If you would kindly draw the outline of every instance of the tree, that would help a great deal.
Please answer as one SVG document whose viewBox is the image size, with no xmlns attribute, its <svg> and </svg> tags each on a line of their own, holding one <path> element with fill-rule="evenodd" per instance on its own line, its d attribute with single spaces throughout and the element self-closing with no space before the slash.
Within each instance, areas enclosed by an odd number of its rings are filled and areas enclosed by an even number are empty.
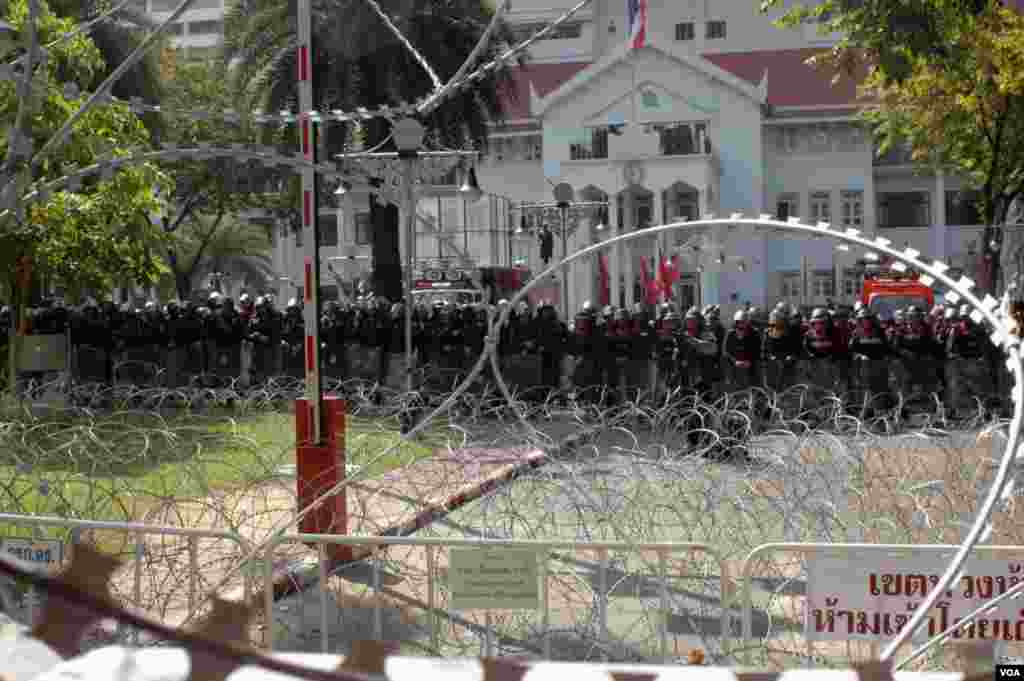
<svg viewBox="0 0 1024 681">
<path fill-rule="evenodd" d="M 174 183 L 168 190 L 168 206 L 157 222 L 169 238 L 166 251 L 167 261 L 179 299 L 189 299 L 197 277 L 211 258 L 236 259 L 235 266 L 255 265 L 270 247 L 270 234 L 265 227 L 245 224 L 240 215 L 255 208 L 273 211 L 282 207 L 288 199 L 293 212 L 298 197 L 280 190 L 282 178 L 261 167 L 254 167 L 229 157 L 213 161 L 184 159 L 161 164 Z M 257 131 L 243 118 L 234 124 L 215 117 L 199 119 L 178 115 L 172 112 L 187 110 L 222 111 L 233 107 L 223 67 L 207 63 L 174 64 L 172 54 L 164 53 L 164 67 L 174 77 L 166 85 L 164 103 L 171 112 L 161 123 L 162 139 L 183 146 L 204 142 L 225 147 L 254 140 Z M 248 256 L 258 260 L 247 261 Z"/>
<path fill-rule="evenodd" d="M 18 256 L 31 257 L 34 270 L 54 285 L 64 287 L 73 297 L 86 288 L 109 290 L 116 278 L 126 274 L 141 282 L 154 282 L 163 270 L 161 259 L 151 251 L 164 238 L 160 231 L 150 229 L 146 216 L 162 204 L 153 187 L 168 181 L 155 165 L 146 163 L 122 167 L 108 177 L 89 177 L 78 192 L 61 191 L 32 204 L 21 219 L 13 211 L 0 219 L 0 277 L 10 292 L 25 300 L 29 292 L 16 285 Z M 34 149 L 40 149 L 84 100 L 65 98 L 64 83 L 74 82 L 85 92 L 97 86 L 106 68 L 102 56 L 85 33 L 51 46 L 46 62 L 36 68 L 26 128 Z M 22 172 L 24 194 L 28 187 L 61 177 L 73 166 L 90 166 L 103 153 L 124 154 L 131 148 L 148 147 L 149 136 L 137 117 L 123 104 L 107 104 L 93 107 L 75 123 L 69 140 L 54 154 Z M 5 156 L 19 104 L 14 82 L 2 81 L 0 87 L 0 154 Z M 73 20 L 57 17 L 42 0 L 37 24 L 40 43 L 47 44 L 76 28 Z M 5 19 L 22 35 L 29 16 L 26 0 L 7 2 Z"/>
<path fill-rule="evenodd" d="M 369 108 L 411 101 L 430 92 L 433 85 L 425 70 L 363 0 L 313 1 L 314 79 L 318 84 L 316 105 L 319 110 Z M 233 64 L 232 83 L 237 100 L 255 108 L 271 111 L 296 108 L 295 78 L 296 1 L 284 3 L 273 0 L 238 0 L 227 12 L 225 23 L 225 61 Z M 395 17 L 402 32 L 444 80 L 455 74 L 484 32 L 494 13 L 487 0 L 393 0 L 380 4 L 388 15 Z M 460 92 L 423 121 L 435 144 L 458 148 L 468 141 L 485 150 L 488 121 L 502 118 L 500 95 L 510 79 L 507 68 L 495 70 L 474 87 Z M 398 208 L 393 205 L 381 206 L 371 195 L 370 216 L 373 232 L 374 292 L 394 300 L 402 297 L 402 270 L 398 248 Z M 352 126 L 322 126 L 327 133 L 320 147 L 327 155 L 339 153 L 352 141 Z M 375 148 L 386 141 L 391 127 L 383 119 L 371 119 L 362 124 L 367 147 Z M 481 59 L 491 59 L 502 46 L 513 42 L 510 30 L 503 24 Z M 383 151 L 395 149 L 389 142 L 379 148 Z"/>
<path fill-rule="evenodd" d="M 1002 225 L 1013 202 L 1024 193 L 1024 17 L 995 0 L 912 0 L 896 3 L 885 0 L 842 1 L 828 0 L 814 9 L 800 8 L 788 12 L 779 23 L 786 26 L 810 19 L 823 20 L 824 30 L 841 32 L 844 36 L 834 49 L 811 60 L 833 71 L 837 77 L 864 74 L 861 90 L 870 102 L 862 114 L 880 140 L 880 154 L 897 144 L 908 145 L 913 161 L 960 175 L 977 191 L 985 228 L 982 239 L 983 288 L 994 292 L 999 288 L 1001 254 L 1004 242 Z M 763 9 L 776 4 L 778 0 L 766 0 Z"/>
<path fill-rule="evenodd" d="M 174 254 L 172 272 L 161 284 L 161 290 L 174 290 L 179 299 L 188 300 L 193 291 L 201 287 L 204 280 L 215 272 L 228 272 L 236 280 L 253 282 L 257 288 L 267 288 L 275 274 L 267 253 L 271 247 L 271 236 L 263 226 L 239 219 L 233 215 L 205 216 L 197 212 L 192 214 L 170 237 L 168 251 Z"/>
</svg>

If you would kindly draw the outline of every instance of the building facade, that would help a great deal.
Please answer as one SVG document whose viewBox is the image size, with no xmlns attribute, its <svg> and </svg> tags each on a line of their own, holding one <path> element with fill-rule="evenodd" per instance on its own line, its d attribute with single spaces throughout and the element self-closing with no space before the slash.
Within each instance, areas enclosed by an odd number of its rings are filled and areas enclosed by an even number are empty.
<svg viewBox="0 0 1024 681">
<path fill-rule="evenodd" d="M 570 253 L 610 236 L 676 220 L 737 213 L 830 222 L 888 238 L 976 277 L 982 228 L 973 199 L 959 179 L 913 166 L 901 150 L 878 158 L 871 136 L 857 121 L 857 84 L 815 70 L 804 61 L 836 40 L 813 24 L 782 30 L 771 23 L 782 11 L 762 15 L 750 0 L 649 0 L 646 47 L 630 50 L 626 42 L 626 0 L 595 0 L 588 9 L 533 49 L 529 66 L 514 69 L 514 86 L 505 93 L 506 119 L 492 128 L 488 153 L 476 170 L 485 198 L 472 204 L 460 199 L 454 184 L 422 190 L 418 205 L 416 251 L 418 258 L 458 259 L 478 264 L 525 264 L 535 273 L 542 271 L 536 228 L 544 224 L 553 228 L 555 260 L 562 254 L 560 216 L 535 210 L 518 211 L 519 204 L 552 202 L 552 185 L 566 181 L 574 187 L 577 201 L 608 201 L 607 214 L 572 209 L 566 249 Z M 609 259 L 611 301 L 629 305 L 639 300 L 640 260 L 680 254 L 683 274 L 675 295 L 679 304 L 720 304 L 727 312 L 748 302 L 765 307 L 780 299 L 799 305 L 853 302 L 859 293 L 865 253 L 838 250 L 835 243 L 752 229 L 732 228 L 704 234 L 682 231 L 614 247 Z M 337 205 L 337 247 L 327 246 L 324 258 L 345 268 L 345 278 L 359 277 L 369 270 L 368 194 L 357 186 Z M 519 33 L 528 36 L 575 4 L 570 0 L 513 0 L 509 19 Z M 571 309 L 598 296 L 599 262 L 590 255 L 570 268 L 567 290 Z M 298 279 L 299 257 L 285 256 L 291 245 L 282 242 L 277 257 L 290 278 Z M 557 281 L 545 289 L 558 295 Z"/>
<path fill-rule="evenodd" d="M 167 32 L 180 57 L 190 60 L 217 58 L 223 40 L 224 26 L 223 22 L 226 6 L 231 0 L 195 0 L 187 11 L 175 22 L 168 27 Z M 156 20 L 161 22 L 167 19 L 179 4 L 181 0 L 136 0 L 133 4 L 135 9 L 149 14 Z"/>
</svg>

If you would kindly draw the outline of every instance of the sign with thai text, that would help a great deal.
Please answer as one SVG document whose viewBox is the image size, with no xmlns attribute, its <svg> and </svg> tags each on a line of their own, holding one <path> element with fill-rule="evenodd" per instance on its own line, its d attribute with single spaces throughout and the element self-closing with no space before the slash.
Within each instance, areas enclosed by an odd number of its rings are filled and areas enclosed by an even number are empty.
<svg viewBox="0 0 1024 681">
<path fill-rule="evenodd" d="M 536 609 L 539 604 L 538 561 L 537 553 L 534 549 L 504 548 L 453 548 L 450 553 L 449 582 L 452 609 Z"/>
<path fill-rule="evenodd" d="M 17 559 L 47 572 L 53 572 L 60 568 L 63 557 L 63 542 L 56 540 L 49 540 L 21 538 L 0 537 L 0 553 Z"/>
<path fill-rule="evenodd" d="M 890 640 L 905 626 L 921 601 L 938 582 L 953 553 L 949 548 L 916 547 L 905 550 L 858 548 L 853 551 L 819 551 L 808 559 L 808 579 L 805 618 L 805 634 L 809 640 Z M 970 558 L 962 576 L 946 591 L 916 635 L 918 639 L 935 636 L 965 618 L 970 612 L 1024 580 L 1024 559 Z M 1008 599 L 994 611 L 983 615 L 972 625 L 953 634 L 955 640 L 1024 641 L 1024 613 L 1018 600 Z"/>
</svg>

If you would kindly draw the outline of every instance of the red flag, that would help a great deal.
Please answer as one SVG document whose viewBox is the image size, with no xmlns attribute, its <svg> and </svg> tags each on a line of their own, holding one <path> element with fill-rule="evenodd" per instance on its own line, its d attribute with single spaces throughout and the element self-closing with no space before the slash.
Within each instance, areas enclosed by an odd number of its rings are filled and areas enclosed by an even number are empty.
<svg viewBox="0 0 1024 681">
<path fill-rule="evenodd" d="M 670 300 L 672 291 L 672 280 L 669 262 L 667 258 L 661 258 L 659 266 L 659 283 L 666 300 Z"/>
<path fill-rule="evenodd" d="M 600 304 L 603 306 L 610 304 L 610 280 L 608 258 L 606 254 L 599 254 L 599 280 L 600 288 L 599 292 Z"/>
</svg>

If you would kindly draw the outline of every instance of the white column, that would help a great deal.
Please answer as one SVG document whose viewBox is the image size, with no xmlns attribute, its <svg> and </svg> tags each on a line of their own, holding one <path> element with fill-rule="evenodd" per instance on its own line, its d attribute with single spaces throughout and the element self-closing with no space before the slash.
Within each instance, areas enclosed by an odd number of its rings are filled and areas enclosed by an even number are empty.
<svg viewBox="0 0 1024 681">
<path fill-rule="evenodd" d="M 611 301 L 613 305 L 619 306 L 621 288 L 620 284 L 622 252 L 622 245 L 615 245 L 608 253 L 609 259 L 610 291 Z M 618 207 L 617 194 L 608 194 L 608 225 L 606 225 L 607 232 L 612 236 L 618 236 Z"/>
<path fill-rule="evenodd" d="M 635 302 L 635 266 L 633 260 L 633 256 L 635 252 L 635 244 L 623 245 L 623 270 L 626 305 L 631 308 Z M 624 232 L 629 233 L 635 231 L 635 205 L 632 188 L 628 187 L 625 191 L 623 203 L 624 218 L 623 223 Z"/>
<path fill-rule="evenodd" d="M 934 206 L 933 215 L 933 224 L 931 232 L 931 254 L 933 258 L 944 262 L 947 256 L 947 218 L 945 210 L 945 180 L 944 173 L 940 168 L 935 175 L 935 189 L 933 201 Z"/>
</svg>

